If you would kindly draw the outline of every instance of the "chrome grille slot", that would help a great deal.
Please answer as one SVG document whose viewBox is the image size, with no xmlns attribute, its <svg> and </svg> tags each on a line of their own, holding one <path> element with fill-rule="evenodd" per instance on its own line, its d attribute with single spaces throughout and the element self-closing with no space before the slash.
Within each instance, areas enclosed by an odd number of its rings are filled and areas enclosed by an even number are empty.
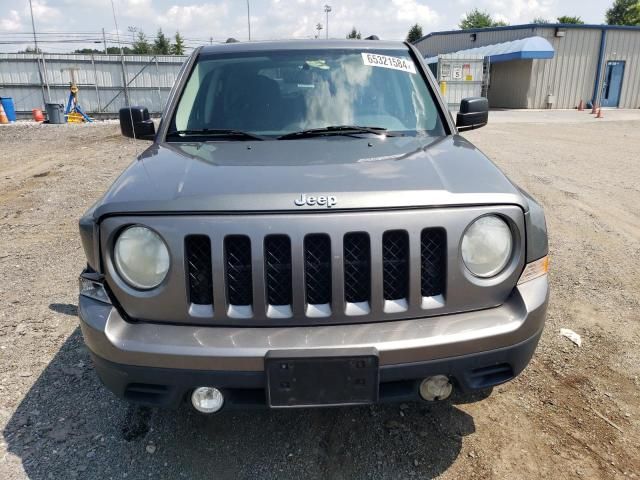
<svg viewBox="0 0 640 480">
<path fill-rule="evenodd" d="M 185 249 L 189 282 L 189 300 L 192 305 L 213 305 L 212 272 L 211 243 L 209 237 L 205 235 L 188 235 L 185 240 Z"/>
<path fill-rule="evenodd" d="M 388 313 L 407 310 L 408 306 L 409 278 L 409 239 L 407 231 L 397 230 L 384 232 L 382 241 L 383 285 L 384 311 Z"/>
<path fill-rule="evenodd" d="M 265 277 L 267 301 L 268 305 L 267 316 L 278 318 L 287 318 L 292 316 L 292 275 L 291 252 L 291 243 L 289 238 L 285 235 L 270 235 L 265 238 L 264 247 Z"/>
<path fill-rule="evenodd" d="M 343 246 L 344 272 L 344 295 L 346 304 L 346 313 L 351 315 L 368 313 L 371 297 L 371 252 L 369 234 L 362 232 L 353 232 L 345 235 Z"/>
<path fill-rule="evenodd" d="M 308 316 L 314 316 L 321 317 L 330 315 L 331 311 L 330 305 L 331 301 L 331 244 L 330 237 L 325 234 L 309 234 L 304 239 L 304 251 L 305 295 L 307 306 L 306 312 Z"/>
<path fill-rule="evenodd" d="M 444 292 L 446 280 L 446 231 L 441 228 L 429 228 L 422 230 L 420 238 L 421 278 L 421 294 L 422 298 L 421 307 L 424 309 L 441 308 L 444 304 Z"/>
<path fill-rule="evenodd" d="M 348 302 L 358 302 L 369 301 L 371 284 L 370 273 L 370 244 L 368 235 L 365 233 L 348 233 L 344 239 L 344 256 L 345 300 Z"/>
<path fill-rule="evenodd" d="M 249 237 L 242 235 L 232 235 L 224 238 L 227 297 L 229 304 L 228 314 L 230 317 L 243 318 L 252 316 L 253 293 L 252 278 L 251 255 L 251 243 Z"/>
<path fill-rule="evenodd" d="M 421 235 L 421 293 L 423 297 L 431 297 L 441 295 L 444 291 L 446 268 L 446 259 L 445 255 L 446 241 L 446 234 L 444 229 L 439 228 L 423 229 Z"/>
</svg>

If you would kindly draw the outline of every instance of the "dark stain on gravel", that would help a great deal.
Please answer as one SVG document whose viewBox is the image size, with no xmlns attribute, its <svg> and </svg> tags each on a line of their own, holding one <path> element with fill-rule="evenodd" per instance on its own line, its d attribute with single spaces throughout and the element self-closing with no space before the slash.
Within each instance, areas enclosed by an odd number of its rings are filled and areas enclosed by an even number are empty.
<svg viewBox="0 0 640 480">
<path fill-rule="evenodd" d="M 150 431 L 149 422 L 152 412 L 150 408 L 145 407 L 141 407 L 134 405 L 130 405 L 122 427 L 122 438 L 129 442 L 145 436 Z"/>
</svg>

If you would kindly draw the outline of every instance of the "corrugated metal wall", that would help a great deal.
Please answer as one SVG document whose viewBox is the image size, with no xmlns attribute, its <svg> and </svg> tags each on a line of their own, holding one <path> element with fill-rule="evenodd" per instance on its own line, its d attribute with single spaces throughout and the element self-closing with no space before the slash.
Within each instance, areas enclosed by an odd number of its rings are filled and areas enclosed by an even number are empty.
<svg viewBox="0 0 640 480">
<path fill-rule="evenodd" d="M 536 35 L 544 37 L 553 45 L 555 52 L 554 59 L 523 62 L 510 62 L 492 65 L 490 105 L 508 108 L 549 108 L 547 102 L 549 94 L 555 99 L 552 108 L 574 108 L 580 100 L 588 101 L 592 99 L 596 75 L 602 30 L 598 28 L 564 28 L 565 37 L 555 37 L 556 27 L 526 27 L 478 32 L 474 42 L 469 32 L 434 35 L 419 42 L 415 45 L 427 57 Z M 640 108 L 640 31 L 609 29 L 607 35 L 603 71 L 608 60 L 622 60 L 626 61 L 620 104 L 621 108 Z M 526 102 L 522 101 L 523 92 L 526 96 Z M 529 78 L 525 75 L 530 72 Z"/>
<path fill-rule="evenodd" d="M 44 89 L 47 102 L 67 104 L 72 69 L 80 89 L 79 101 L 84 110 L 91 113 L 116 113 L 126 103 L 123 91 L 124 80 L 126 76 L 131 104 L 144 105 L 153 113 L 161 113 L 169 92 L 186 57 L 180 56 L 127 55 L 123 57 L 116 55 L 9 54 L 0 54 L 0 96 L 13 98 L 17 111 L 28 112 L 35 108 L 43 108 L 42 90 L 38 66 L 43 73 L 45 83 L 49 86 Z"/>
<path fill-rule="evenodd" d="M 490 78 L 488 92 L 488 98 L 491 106 L 498 108 L 528 108 L 529 92 L 528 85 L 531 77 L 532 65 L 532 60 L 518 60 L 514 61 L 504 62 L 491 65 L 490 72 Z"/>
<path fill-rule="evenodd" d="M 601 34 L 601 30 L 572 28 L 565 29 L 565 37 L 555 37 L 555 28 L 536 28 L 536 35 L 544 37 L 553 45 L 555 52 L 553 59 L 545 60 L 533 60 L 533 65 L 528 98 L 528 108 L 549 108 L 547 101 L 548 96 L 552 94 L 555 98 L 552 108 L 568 109 L 576 107 L 581 99 L 587 102 L 592 98 L 598 60 Z"/>
<path fill-rule="evenodd" d="M 619 107 L 624 108 L 640 108 L 640 32 L 619 30 L 608 30 L 606 37 L 606 41 L 605 54 L 603 60 L 603 72 L 607 61 L 621 60 L 625 60 L 625 66 Z"/>
</svg>

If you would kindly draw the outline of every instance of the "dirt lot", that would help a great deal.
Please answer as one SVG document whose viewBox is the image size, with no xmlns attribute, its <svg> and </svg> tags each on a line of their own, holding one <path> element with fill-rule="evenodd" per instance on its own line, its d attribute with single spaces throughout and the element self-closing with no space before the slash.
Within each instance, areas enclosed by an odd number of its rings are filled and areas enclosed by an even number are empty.
<svg viewBox="0 0 640 480">
<path fill-rule="evenodd" d="M 77 327 L 77 275 L 85 263 L 75 227 L 78 217 L 145 145 L 122 139 L 115 124 L 80 126 L 1 126 L 0 139 L 0 479 L 283 478 L 559 478 L 638 478 L 640 474 L 640 285 L 640 121 L 586 121 L 578 123 L 509 123 L 501 120 L 467 136 L 494 159 L 512 179 L 536 196 L 546 207 L 551 238 L 553 292 L 547 326 L 533 362 L 519 379 L 495 389 L 490 397 L 472 404 L 409 405 L 306 411 L 228 413 L 210 418 L 183 411 L 176 413 L 127 407 L 99 385 Z M 583 336 L 581 349 L 559 335 L 560 327 L 572 328 Z"/>
</svg>

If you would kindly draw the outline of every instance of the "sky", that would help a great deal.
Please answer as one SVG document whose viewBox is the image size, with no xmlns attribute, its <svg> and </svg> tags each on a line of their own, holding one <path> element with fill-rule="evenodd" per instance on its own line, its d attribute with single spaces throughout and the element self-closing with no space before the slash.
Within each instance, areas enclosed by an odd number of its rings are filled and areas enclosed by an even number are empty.
<svg viewBox="0 0 640 480">
<path fill-rule="evenodd" d="M 578 15 L 587 23 L 604 23 L 604 13 L 614 0 L 359 0 L 250 0 L 251 40 L 298 38 L 314 38 L 317 23 L 322 23 L 321 37 L 326 35 L 324 5 L 328 3 L 332 8 L 329 18 L 329 37 L 342 38 L 355 26 L 365 36 L 376 34 L 382 39 L 403 40 L 411 24 L 420 23 L 425 34 L 434 31 L 455 29 L 464 13 L 474 8 L 488 11 L 496 19 L 513 24 L 528 23 L 537 17 L 553 20 L 560 15 Z M 160 27 L 169 36 L 178 31 L 188 40 L 188 46 L 217 41 L 223 41 L 230 37 L 247 40 L 247 0 L 114 0 L 120 41 L 130 41 L 132 36 L 127 28 L 134 27 L 153 38 Z M 110 0 L 32 0 L 36 27 L 44 51 L 62 52 L 85 46 L 103 48 L 86 42 L 97 42 L 103 27 L 107 33 L 107 39 L 115 41 L 117 34 Z M 28 0 L 0 0 L 3 5 L 0 15 L 0 51 L 15 51 L 26 48 L 29 44 L 7 44 L 19 40 L 30 41 L 31 23 Z M 53 32 L 75 32 L 76 44 L 47 43 L 43 41 L 60 39 Z"/>
</svg>

